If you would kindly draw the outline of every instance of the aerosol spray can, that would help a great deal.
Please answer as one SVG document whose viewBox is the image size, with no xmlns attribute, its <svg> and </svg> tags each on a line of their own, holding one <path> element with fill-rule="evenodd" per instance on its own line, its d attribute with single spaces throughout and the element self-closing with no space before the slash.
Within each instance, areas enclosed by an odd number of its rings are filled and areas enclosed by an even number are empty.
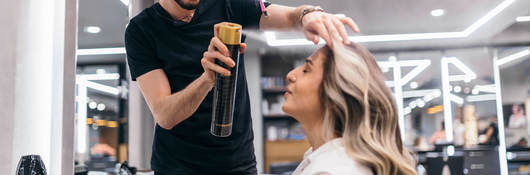
<svg viewBox="0 0 530 175">
<path fill-rule="evenodd" d="M 216 72 L 216 78 L 214 88 L 214 95 L 211 128 L 211 134 L 218 137 L 226 137 L 231 136 L 236 92 L 236 88 L 239 64 L 239 52 L 241 40 L 241 32 L 242 28 L 241 25 L 233 23 L 224 23 L 219 27 L 218 36 L 221 41 L 227 46 L 230 56 L 235 63 L 235 67 L 231 68 L 217 59 L 215 63 L 227 69 L 231 72 L 231 76 L 224 76 Z"/>
</svg>

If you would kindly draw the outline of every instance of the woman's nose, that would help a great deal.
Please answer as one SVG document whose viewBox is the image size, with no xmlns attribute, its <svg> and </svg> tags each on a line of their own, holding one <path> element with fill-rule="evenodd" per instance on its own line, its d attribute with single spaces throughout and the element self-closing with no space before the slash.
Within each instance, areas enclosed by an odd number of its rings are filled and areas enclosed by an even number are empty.
<svg viewBox="0 0 530 175">
<path fill-rule="evenodd" d="M 294 74 L 294 71 L 290 71 L 287 75 L 286 77 L 287 81 L 287 83 L 292 83 L 296 81 L 296 78 Z"/>
</svg>

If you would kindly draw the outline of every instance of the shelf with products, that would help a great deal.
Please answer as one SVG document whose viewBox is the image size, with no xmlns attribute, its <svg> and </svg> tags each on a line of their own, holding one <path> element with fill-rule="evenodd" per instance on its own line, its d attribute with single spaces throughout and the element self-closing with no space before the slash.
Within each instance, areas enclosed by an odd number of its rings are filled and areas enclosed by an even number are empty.
<svg viewBox="0 0 530 175">
<path fill-rule="evenodd" d="M 279 76 L 266 76 L 261 78 L 261 86 L 264 94 L 270 94 L 283 93 L 286 91 L 285 86 L 285 81 L 283 77 Z"/>
<path fill-rule="evenodd" d="M 265 121 L 265 130 L 266 130 L 264 143 L 265 171 L 268 173 L 277 173 L 273 170 L 279 167 L 285 166 L 285 164 L 292 165 L 291 169 L 297 165 L 303 160 L 303 156 L 305 152 L 309 148 L 309 144 L 303 131 L 300 124 L 297 121 L 290 117 L 286 118 L 287 119 L 270 120 Z"/>
<path fill-rule="evenodd" d="M 262 105 L 262 114 L 264 118 L 279 117 L 284 117 L 288 116 L 282 109 L 282 105 L 285 101 L 284 96 L 285 91 L 284 84 L 284 79 L 279 76 L 269 76 L 262 78 L 262 90 L 263 94 Z"/>
</svg>

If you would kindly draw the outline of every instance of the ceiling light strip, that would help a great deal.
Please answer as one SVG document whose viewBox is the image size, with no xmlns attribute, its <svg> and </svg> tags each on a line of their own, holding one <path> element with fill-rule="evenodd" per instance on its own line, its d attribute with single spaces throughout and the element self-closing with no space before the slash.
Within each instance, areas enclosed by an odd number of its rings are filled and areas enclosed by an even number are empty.
<svg viewBox="0 0 530 175">
<path fill-rule="evenodd" d="M 463 31 L 459 32 L 449 32 L 427 33 L 398 34 L 382 35 L 351 36 L 348 38 L 351 40 L 358 43 L 373 42 L 404 41 L 418 40 L 435 39 L 443 39 L 462 38 L 467 37 L 485 24 L 517 0 L 505 0 L 498 5 L 484 16 L 475 22 Z M 265 32 L 266 37 L 268 46 L 274 46 L 272 47 L 281 46 L 308 45 L 312 45 L 313 43 L 305 39 L 277 39 L 275 32 Z M 324 44 L 324 40 L 320 40 L 319 44 Z"/>
<path fill-rule="evenodd" d="M 424 90 L 420 90 L 404 91 L 403 94 L 403 98 L 421 97 L 423 97 L 427 95 L 435 93 L 436 91 L 440 92 L 440 90 L 438 89 L 426 89 Z"/>
<path fill-rule="evenodd" d="M 76 75 L 76 78 L 84 80 L 116 80 L 120 78 L 120 75 L 117 73 L 110 73 L 108 74 L 82 74 Z"/>
<path fill-rule="evenodd" d="M 77 83 L 80 84 L 86 87 L 90 88 L 103 92 L 108 93 L 114 95 L 118 95 L 120 92 L 121 91 L 117 88 L 101 84 L 89 81 L 81 81 Z"/>
<path fill-rule="evenodd" d="M 530 22 L 530 16 L 521 16 L 516 18 L 516 22 Z"/>
<path fill-rule="evenodd" d="M 78 56 L 95 55 L 104 55 L 121 54 L 125 54 L 126 52 L 124 47 L 117 47 L 113 48 L 102 48 L 84 49 L 77 49 L 77 54 Z"/>
<path fill-rule="evenodd" d="M 482 26 L 509 6 L 514 2 L 517 0 L 506 0 L 502 2 L 484 16 L 475 22 L 465 30 L 464 29 L 464 33 L 468 36 Z"/>
<path fill-rule="evenodd" d="M 476 95 L 468 96 L 467 99 L 468 102 L 474 102 L 485 101 L 489 101 L 496 100 L 496 94 L 488 94 L 484 95 Z"/>
<path fill-rule="evenodd" d="M 126 6 L 129 6 L 130 1 L 128 0 L 120 0 L 122 3 L 123 4 Z"/>
<path fill-rule="evenodd" d="M 516 53 L 500 59 L 496 62 L 498 67 L 499 66 L 500 66 L 507 63 L 511 62 L 520 58 L 522 58 L 530 54 L 530 50 L 528 49 L 521 51 Z"/>
<path fill-rule="evenodd" d="M 494 93 L 496 92 L 495 87 L 496 89 L 495 84 L 490 84 L 492 85 L 477 85 L 473 88 L 479 90 L 481 92 Z"/>
</svg>

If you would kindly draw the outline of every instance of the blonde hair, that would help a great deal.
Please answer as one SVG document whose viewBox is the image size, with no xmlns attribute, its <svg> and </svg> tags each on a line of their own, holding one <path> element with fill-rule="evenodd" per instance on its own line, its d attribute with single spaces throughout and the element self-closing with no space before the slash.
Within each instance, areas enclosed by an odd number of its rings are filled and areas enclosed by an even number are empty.
<svg viewBox="0 0 530 175">
<path fill-rule="evenodd" d="M 383 75 L 372 54 L 365 48 L 357 44 L 345 45 L 336 43 L 333 50 L 326 46 L 325 50 L 327 57 L 323 64 L 324 70 L 320 93 L 321 105 L 324 113 L 323 124 L 323 136 L 327 140 L 338 137 L 342 137 L 346 151 L 351 158 L 372 169 L 376 175 L 389 175 L 416 174 L 414 167 L 414 161 L 411 155 L 403 146 L 398 125 L 398 117 L 395 103 L 389 88 L 385 86 Z"/>
</svg>

